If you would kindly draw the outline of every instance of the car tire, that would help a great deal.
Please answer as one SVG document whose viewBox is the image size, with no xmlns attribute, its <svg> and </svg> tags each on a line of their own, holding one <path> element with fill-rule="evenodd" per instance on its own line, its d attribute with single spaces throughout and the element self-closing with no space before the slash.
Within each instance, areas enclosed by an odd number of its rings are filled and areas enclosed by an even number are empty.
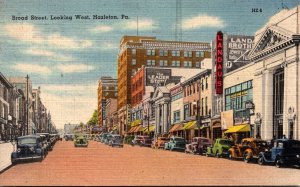
<svg viewBox="0 0 300 187">
<path fill-rule="evenodd" d="M 276 158 L 275 161 L 275 165 L 277 168 L 281 168 L 283 166 L 279 158 Z"/>
<path fill-rule="evenodd" d="M 264 165 L 265 163 L 265 162 L 262 156 L 261 155 L 258 159 L 258 164 L 260 165 Z"/>
<path fill-rule="evenodd" d="M 231 150 L 228 155 L 228 157 L 230 160 L 234 160 L 234 156 L 233 158 Z"/>
<path fill-rule="evenodd" d="M 251 159 L 251 158 L 252 157 L 247 155 L 251 153 L 244 153 L 243 158 L 243 159 L 245 163 L 249 163 Z"/>
<path fill-rule="evenodd" d="M 218 158 L 220 158 L 220 155 L 218 150 L 217 149 L 215 157 Z"/>
</svg>

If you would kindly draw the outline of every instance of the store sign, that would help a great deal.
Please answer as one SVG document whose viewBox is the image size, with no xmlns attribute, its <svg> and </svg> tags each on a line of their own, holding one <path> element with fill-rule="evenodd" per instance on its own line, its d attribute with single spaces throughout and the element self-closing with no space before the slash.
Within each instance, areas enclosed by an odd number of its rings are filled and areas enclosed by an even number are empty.
<svg viewBox="0 0 300 187">
<path fill-rule="evenodd" d="M 237 97 L 238 97 L 242 96 L 247 95 L 247 91 L 241 91 L 234 93 L 230 95 L 230 98 L 233 99 Z"/>
<path fill-rule="evenodd" d="M 171 95 L 174 95 L 180 92 L 182 92 L 182 86 L 178 86 L 176 87 L 171 89 L 170 91 Z"/>
<path fill-rule="evenodd" d="M 160 86 L 164 86 L 170 83 L 174 83 L 176 84 L 181 81 L 180 80 L 181 77 L 179 76 L 171 76 L 171 69 L 163 69 L 151 68 L 147 68 L 146 71 L 146 76 L 145 74 L 146 80 L 146 86 L 151 86 L 155 87 Z"/>
<path fill-rule="evenodd" d="M 245 103 L 245 108 L 248 109 L 254 109 L 254 103 L 252 101 L 248 101 L 246 102 Z"/>
<path fill-rule="evenodd" d="M 227 110 L 229 111 L 225 111 L 221 112 L 221 129 L 226 130 L 224 129 L 228 129 L 233 126 L 233 110 Z"/>
<path fill-rule="evenodd" d="M 217 34 L 216 39 L 216 63 L 215 61 L 216 68 L 215 85 L 216 94 L 222 94 L 223 92 L 223 34 L 220 30 Z"/>
<path fill-rule="evenodd" d="M 226 72 L 228 72 L 232 71 L 249 63 L 248 55 L 254 43 L 254 37 L 252 36 L 245 36 L 233 35 L 229 35 L 226 42 L 227 44 L 227 55 Z"/>
</svg>

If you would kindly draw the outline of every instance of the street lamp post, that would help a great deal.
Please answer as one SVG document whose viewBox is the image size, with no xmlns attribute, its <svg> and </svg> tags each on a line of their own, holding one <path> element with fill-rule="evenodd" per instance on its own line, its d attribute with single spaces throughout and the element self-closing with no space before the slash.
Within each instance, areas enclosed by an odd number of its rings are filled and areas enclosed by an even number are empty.
<svg viewBox="0 0 300 187">
<path fill-rule="evenodd" d="M 29 89 L 28 91 L 29 87 L 29 77 L 27 74 L 26 79 L 26 88 L 27 96 L 26 101 L 27 99 L 26 104 L 26 121 L 27 125 L 26 130 L 27 136 L 29 133 L 29 118 L 28 120 L 29 112 L 29 97 L 28 99 L 29 95 Z"/>
<path fill-rule="evenodd" d="M 202 82 L 200 80 L 199 82 L 199 93 L 198 97 L 199 95 L 198 100 L 199 104 L 196 104 L 197 108 L 197 117 L 198 123 L 197 121 L 198 132 L 198 136 L 200 136 L 200 129 L 202 121 L 200 113 L 200 107 L 201 99 L 201 95 L 200 91 L 202 86 Z"/>
</svg>

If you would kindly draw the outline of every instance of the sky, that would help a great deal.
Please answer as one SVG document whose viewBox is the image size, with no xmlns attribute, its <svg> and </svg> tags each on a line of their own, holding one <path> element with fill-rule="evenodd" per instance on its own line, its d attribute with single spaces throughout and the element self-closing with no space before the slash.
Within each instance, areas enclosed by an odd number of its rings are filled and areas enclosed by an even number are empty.
<svg viewBox="0 0 300 187">
<path fill-rule="evenodd" d="M 175 40 L 176 10 L 176 0 L 58 0 L 0 0 L 0 71 L 6 76 L 24 76 L 28 74 L 33 83 L 34 88 L 41 87 L 41 92 L 42 101 L 51 114 L 52 119 L 57 128 L 63 128 L 64 123 L 72 123 L 87 122 L 97 107 L 97 91 L 98 81 L 101 76 L 111 76 L 117 79 L 117 57 L 119 49 L 119 43 L 123 35 L 137 35 L 137 19 L 139 20 L 138 35 L 143 36 L 153 36 L 161 40 Z M 282 5 L 290 9 L 300 4 L 298 0 L 208 0 L 182 0 L 181 8 L 182 41 L 210 42 L 215 38 L 216 32 L 220 30 L 227 34 L 252 35 L 267 22 L 271 16 L 282 10 Z M 93 19 L 93 15 L 106 15 L 117 16 L 119 19 Z M 48 20 L 31 20 L 31 15 L 39 17 L 46 17 Z M 68 19 L 52 20 L 50 16 L 55 17 L 72 17 L 72 20 Z M 75 19 L 75 15 L 89 16 L 90 19 Z M 13 16 L 20 18 L 28 16 L 28 20 L 13 20 Z M 252 9 L 258 9 L 260 12 L 252 12 Z M 129 19 L 121 19 L 123 14 Z"/>
</svg>

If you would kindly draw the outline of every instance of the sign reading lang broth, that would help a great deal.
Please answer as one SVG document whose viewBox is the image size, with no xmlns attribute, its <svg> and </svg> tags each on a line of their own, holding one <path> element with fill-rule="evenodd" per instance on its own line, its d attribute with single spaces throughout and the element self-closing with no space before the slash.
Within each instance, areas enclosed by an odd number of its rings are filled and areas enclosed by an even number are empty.
<svg viewBox="0 0 300 187">
<path fill-rule="evenodd" d="M 233 35 L 229 35 L 227 38 L 227 55 L 226 72 L 228 72 L 232 71 L 249 63 L 248 55 L 250 51 L 252 48 L 254 41 L 254 37 L 252 36 L 245 36 Z"/>
</svg>

